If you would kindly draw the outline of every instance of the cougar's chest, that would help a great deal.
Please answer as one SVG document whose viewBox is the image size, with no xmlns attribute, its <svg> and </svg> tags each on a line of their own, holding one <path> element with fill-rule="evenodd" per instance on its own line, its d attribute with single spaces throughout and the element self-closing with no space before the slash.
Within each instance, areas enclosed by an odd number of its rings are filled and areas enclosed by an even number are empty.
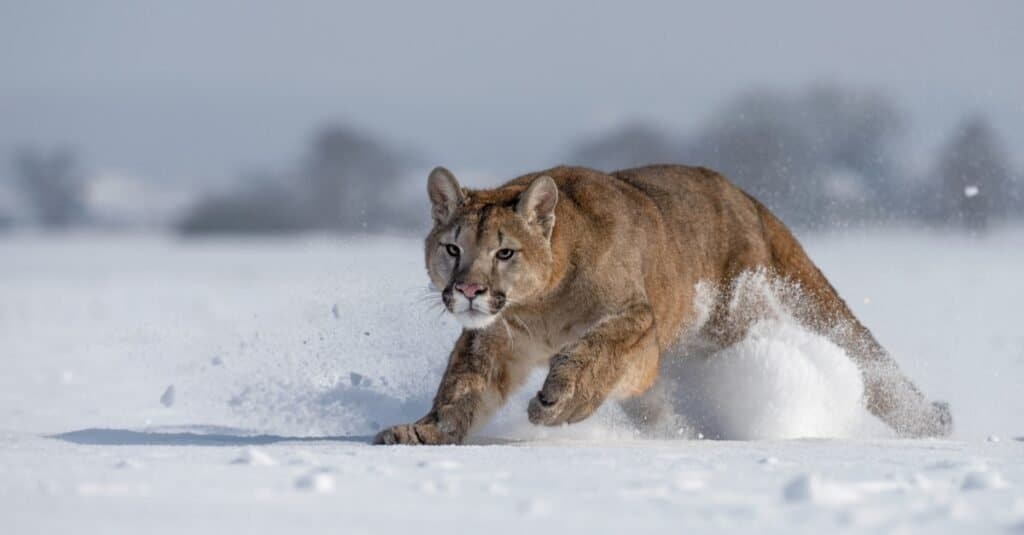
<svg viewBox="0 0 1024 535">
<path fill-rule="evenodd" d="M 591 319 L 575 320 L 569 318 L 563 313 L 555 312 L 541 316 L 517 317 L 509 323 L 515 327 L 515 343 L 517 356 L 535 366 L 546 365 L 550 358 L 568 346 L 578 341 L 597 322 Z"/>
</svg>

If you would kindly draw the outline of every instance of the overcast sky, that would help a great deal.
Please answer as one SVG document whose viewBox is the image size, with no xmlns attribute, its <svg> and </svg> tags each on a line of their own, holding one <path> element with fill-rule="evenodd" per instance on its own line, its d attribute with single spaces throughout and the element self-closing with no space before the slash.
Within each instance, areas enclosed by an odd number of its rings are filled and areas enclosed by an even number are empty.
<svg viewBox="0 0 1024 535">
<path fill-rule="evenodd" d="M 176 0 L 172 2 L 0 0 L 0 158 L 23 144 L 74 146 L 88 166 L 163 179 L 217 180 L 265 165 L 283 169 L 301 153 L 313 128 L 331 119 L 347 120 L 452 167 L 512 174 L 558 163 L 578 136 L 629 118 L 646 118 L 679 130 L 696 125 L 728 96 L 753 84 L 786 89 L 829 80 L 887 91 L 912 115 L 916 150 L 930 149 L 964 112 L 985 111 L 1007 138 L 1018 163 L 1024 136 L 1024 1 L 825 2 L 631 2 L 610 6 L 597 2 L 345 2 Z"/>
</svg>

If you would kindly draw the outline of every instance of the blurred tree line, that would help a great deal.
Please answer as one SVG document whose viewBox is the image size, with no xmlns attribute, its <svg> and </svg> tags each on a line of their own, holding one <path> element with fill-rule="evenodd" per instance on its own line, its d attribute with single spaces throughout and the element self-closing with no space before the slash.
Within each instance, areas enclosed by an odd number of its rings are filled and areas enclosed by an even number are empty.
<svg viewBox="0 0 1024 535">
<path fill-rule="evenodd" d="M 47 151 L 26 148 L 16 152 L 12 159 L 14 178 L 13 188 L 20 194 L 20 200 L 26 205 L 33 221 L 40 226 L 51 228 L 65 228 L 81 224 L 88 221 L 84 197 L 85 180 L 73 151 L 66 148 L 59 148 Z M 14 224 L 15 214 L 4 213 L 0 205 L 0 226 Z M 6 204 L 14 204 L 9 199 Z"/>
<path fill-rule="evenodd" d="M 967 116 L 953 128 L 927 166 L 914 167 L 907 151 L 908 119 L 898 106 L 882 93 L 831 86 L 819 86 L 796 92 L 752 90 L 730 100 L 690 133 L 676 133 L 646 122 L 629 122 L 580 141 L 567 149 L 565 162 L 608 171 L 653 163 L 683 163 L 716 169 L 769 206 L 791 225 L 804 228 L 830 228 L 857 223 L 898 222 L 953 226 L 979 231 L 995 221 L 1024 217 L 1024 179 L 1012 167 L 1001 138 L 983 115 Z M 185 234 L 228 233 L 262 233 L 322 230 L 341 232 L 421 231 L 429 220 L 422 185 L 428 163 L 348 124 L 332 124 L 316 132 L 296 165 L 282 173 L 259 172 L 242 177 L 232 189 L 197 200 L 175 227 Z M 48 227 L 65 227 L 90 221 L 87 203 L 83 201 L 84 178 L 70 150 L 46 152 L 25 150 L 14 155 L 14 186 L 37 224 Z M 0 225 L 12 219 L 0 202 Z"/>
<path fill-rule="evenodd" d="M 805 228 L 828 228 L 860 222 L 922 222 L 932 225 L 957 225 L 979 230 L 990 221 L 1024 216 L 1024 184 L 1019 176 L 1015 178 L 1001 140 L 984 116 L 968 116 L 955 126 L 926 170 L 913 170 L 907 151 L 908 120 L 898 107 L 881 93 L 823 86 L 796 93 L 761 90 L 742 94 L 718 110 L 690 135 L 675 135 L 647 123 L 629 123 L 576 144 L 568 160 L 607 170 L 656 162 L 682 162 L 709 167 L 719 171 L 774 210 L 786 223 Z"/>
<path fill-rule="evenodd" d="M 333 124 L 317 132 L 308 151 L 297 168 L 281 176 L 263 175 L 250 177 L 242 182 L 242 189 L 201 200 L 181 221 L 178 229 L 187 234 L 284 232 L 314 229 L 345 232 L 372 232 L 408 230 L 423 227 L 418 208 L 402 191 L 409 186 L 409 180 L 416 158 L 350 126 Z"/>
</svg>

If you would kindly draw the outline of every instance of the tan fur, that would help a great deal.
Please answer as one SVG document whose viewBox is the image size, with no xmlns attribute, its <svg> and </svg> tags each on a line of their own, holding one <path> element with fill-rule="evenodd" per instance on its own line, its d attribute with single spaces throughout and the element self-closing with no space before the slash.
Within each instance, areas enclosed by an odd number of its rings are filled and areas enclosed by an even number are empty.
<svg viewBox="0 0 1024 535">
<path fill-rule="evenodd" d="M 528 413 L 532 423 L 550 425 L 577 422 L 589 416 L 608 398 L 624 399 L 643 394 L 656 380 L 661 356 L 685 333 L 692 333 L 697 317 L 695 293 L 700 282 L 723 288 L 701 333 L 724 346 L 741 338 L 749 320 L 728 306 L 737 276 L 759 270 L 799 285 L 809 305 L 797 312 L 801 320 L 844 348 L 863 370 L 866 407 L 904 436 L 947 435 L 952 425 L 946 405 L 928 403 L 841 299 L 789 231 L 765 207 L 713 171 L 704 168 L 666 165 L 603 173 L 586 168 L 560 167 L 520 177 L 494 190 L 464 190 L 444 168 L 433 171 L 428 184 L 436 222 L 425 243 L 427 271 L 453 313 L 460 306 L 476 306 L 486 311 L 457 314 L 468 326 L 457 341 L 430 412 L 415 423 L 385 429 L 375 438 L 377 443 L 428 444 L 459 443 L 497 409 L 537 365 L 550 368 L 541 391 L 529 402 Z M 471 282 L 487 289 L 468 304 L 453 286 Z M 497 258 L 504 247 L 516 250 L 510 261 Z M 453 256 L 445 244 L 456 244 L 459 255 Z"/>
</svg>

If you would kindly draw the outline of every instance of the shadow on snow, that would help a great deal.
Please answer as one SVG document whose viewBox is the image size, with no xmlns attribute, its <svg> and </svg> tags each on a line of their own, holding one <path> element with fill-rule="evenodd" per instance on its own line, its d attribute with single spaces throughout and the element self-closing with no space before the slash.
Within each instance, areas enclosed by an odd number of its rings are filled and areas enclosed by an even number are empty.
<svg viewBox="0 0 1024 535">
<path fill-rule="evenodd" d="M 352 442 L 369 444 L 372 440 L 372 436 L 338 436 L 300 437 L 263 434 L 255 434 L 242 429 L 212 426 L 187 426 L 181 427 L 140 430 L 97 428 L 89 428 L 51 435 L 47 437 L 81 445 L 166 446 L 250 446 L 292 442 Z"/>
</svg>

